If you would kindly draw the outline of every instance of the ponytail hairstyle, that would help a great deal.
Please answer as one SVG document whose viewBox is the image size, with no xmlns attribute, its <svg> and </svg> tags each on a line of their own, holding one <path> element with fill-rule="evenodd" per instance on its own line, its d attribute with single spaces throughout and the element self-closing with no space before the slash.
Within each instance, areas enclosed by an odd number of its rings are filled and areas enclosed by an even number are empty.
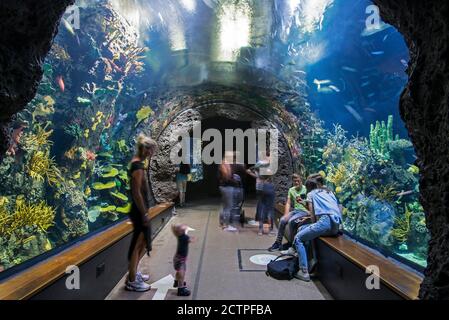
<svg viewBox="0 0 449 320">
<path fill-rule="evenodd" d="M 144 153 L 144 149 L 147 148 L 152 149 L 152 151 L 155 151 L 157 147 L 157 143 L 154 140 L 147 136 L 142 133 L 137 137 L 136 150 L 136 154 L 139 158 L 143 158 Z"/>
</svg>

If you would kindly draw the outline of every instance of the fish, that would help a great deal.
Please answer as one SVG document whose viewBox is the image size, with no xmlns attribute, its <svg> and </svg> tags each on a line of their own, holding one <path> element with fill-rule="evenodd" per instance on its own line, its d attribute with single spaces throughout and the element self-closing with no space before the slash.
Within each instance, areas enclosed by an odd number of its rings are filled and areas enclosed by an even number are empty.
<svg viewBox="0 0 449 320">
<path fill-rule="evenodd" d="M 340 92 L 340 89 L 337 87 L 333 85 L 331 85 L 328 87 L 336 92 Z"/>
<path fill-rule="evenodd" d="M 371 108 L 364 108 L 365 111 L 372 112 L 374 113 L 377 112 L 375 109 Z"/>
<path fill-rule="evenodd" d="M 76 34 L 72 26 L 71 25 L 66 19 L 62 18 L 61 20 L 63 24 L 63 25 L 68 32 L 73 36 L 77 35 Z"/>
<path fill-rule="evenodd" d="M 385 35 L 382 41 L 385 42 L 386 40 L 389 36 L 389 34 L 388 34 L 386 35 Z"/>
<path fill-rule="evenodd" d="M 397 196 L 401 197 L 407 195 L 413 194 L 415 192 L 412 190 L 408 190 L 410 191 L 403 191 L 397 194 Z"/>
<path fill-rule="evenodd" d="M 314 78 L 313 83 L 317 85 L 317 89 L 319 90 L 321 89 L 321 85 L 324 84 L 328 84 L 333 83 L 329 80 L 321 80 L 315 79 Z"/>
<path fill-rule="evenodd" d="M 400 62 L 406 67 L 408 67 L 408 64 L 406 60 L 405 59 L 401 59 Z"/>
<path fill-rule="evenodd" d="M 63 92 L 65 91 L 65 84 L 62 76 L 58 76 L 56 79 L 56 81 L 62 93 Z"/>
<path fill-rule="evenodd" d="M 360 115 L 354 108 L 349 105 L 345 105 L 345 107 L 350 114 L 359 122 L 361 123 L 363 122 L 363 118 Z"/>
<path fill-rule="evenodd" d="M 368 81 L 363 83 L 362 82 L 361 87 L 363 87 L 368 86 L 370 83 L 370 81 Z"/>
<path fill-rule="evenodd" d="M 386 52 L 382 51 L 374 51 L 370 53 L 373 55 L 382 55 Z"/>
<path fill-rule="evenodd" d="M 350 67 L 346 66 L 342 66 L 341 69 L 346 71 L 353 72 L 354 72 L 354 73 L 358 71 L 357 69 Z"/>
<path fill-rule="evenodd" d="M 79 97 L 77 99 L 78 103 L 85 105 L 90 105 L 92 103 L 90 99 Z"/>
<path fill-rule="evenodd" d="M 375 93 L 370 93 L 370 95 L 369 93 L 367 97 L 370 98 L 375 96 Z"/>
</svg>

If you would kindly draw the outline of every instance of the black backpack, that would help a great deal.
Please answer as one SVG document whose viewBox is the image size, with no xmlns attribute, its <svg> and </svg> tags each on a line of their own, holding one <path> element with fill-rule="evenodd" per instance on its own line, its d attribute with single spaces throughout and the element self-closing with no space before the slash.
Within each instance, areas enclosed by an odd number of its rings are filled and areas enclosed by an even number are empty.
<svg viewBox="0 0 449 320">
<path fill-rule="evenodd" d="M 282 255 L 268 263 L 267 268 L 266 275 L 274 278 L 280 280 L 289 280 L 293 279 L 295 274 L 299 271 L 299 265 L 298 258 L 292 255 Z M 282 261 L 278 259 L 283 258 Z"/>
</svg>

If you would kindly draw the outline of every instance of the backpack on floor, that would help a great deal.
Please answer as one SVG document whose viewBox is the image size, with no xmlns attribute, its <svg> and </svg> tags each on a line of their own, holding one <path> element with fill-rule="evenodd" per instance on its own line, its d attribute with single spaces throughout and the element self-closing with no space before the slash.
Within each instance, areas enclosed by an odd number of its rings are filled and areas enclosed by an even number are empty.
<svg viewBox="0 0 449 320">
<path fill-rule="evenodd" d="M 289 280 L 293 279 L 295 274 L 299 271 L 299 265 L 298 258 L 292 255 L 282 255 L 268 263 L 267 268 L 266 275 L 274 278 L 280 280 Z"/>
</svg>

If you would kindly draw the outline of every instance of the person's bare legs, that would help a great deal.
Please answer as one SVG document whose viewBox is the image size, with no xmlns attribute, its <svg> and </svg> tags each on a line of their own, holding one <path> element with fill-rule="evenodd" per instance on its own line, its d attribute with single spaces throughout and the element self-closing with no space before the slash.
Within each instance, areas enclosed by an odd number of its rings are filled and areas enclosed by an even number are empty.
<svg viewBox="0 0 449 320">
<path fill-rule="evenodd" d="M 178 287 L 180 288 L 184 287 L 185 271 L 186 270 L 180 270 L 176 272 L 175 279 L 176 279 L 178 283 Z"/>
<path fill-rule="evenodd" d="M 129 273 L 128 277 L 130 282 L 134 282 L 136 279 L 137 268 L 140 261 L 143 256 L 141 256 L 142 250 L 144 253 L 145 247 L 145 239 L 143 233 L 141 233 L 138 238 L 136 245 L 133 251 L 129 265 Z"/>
</svg>

